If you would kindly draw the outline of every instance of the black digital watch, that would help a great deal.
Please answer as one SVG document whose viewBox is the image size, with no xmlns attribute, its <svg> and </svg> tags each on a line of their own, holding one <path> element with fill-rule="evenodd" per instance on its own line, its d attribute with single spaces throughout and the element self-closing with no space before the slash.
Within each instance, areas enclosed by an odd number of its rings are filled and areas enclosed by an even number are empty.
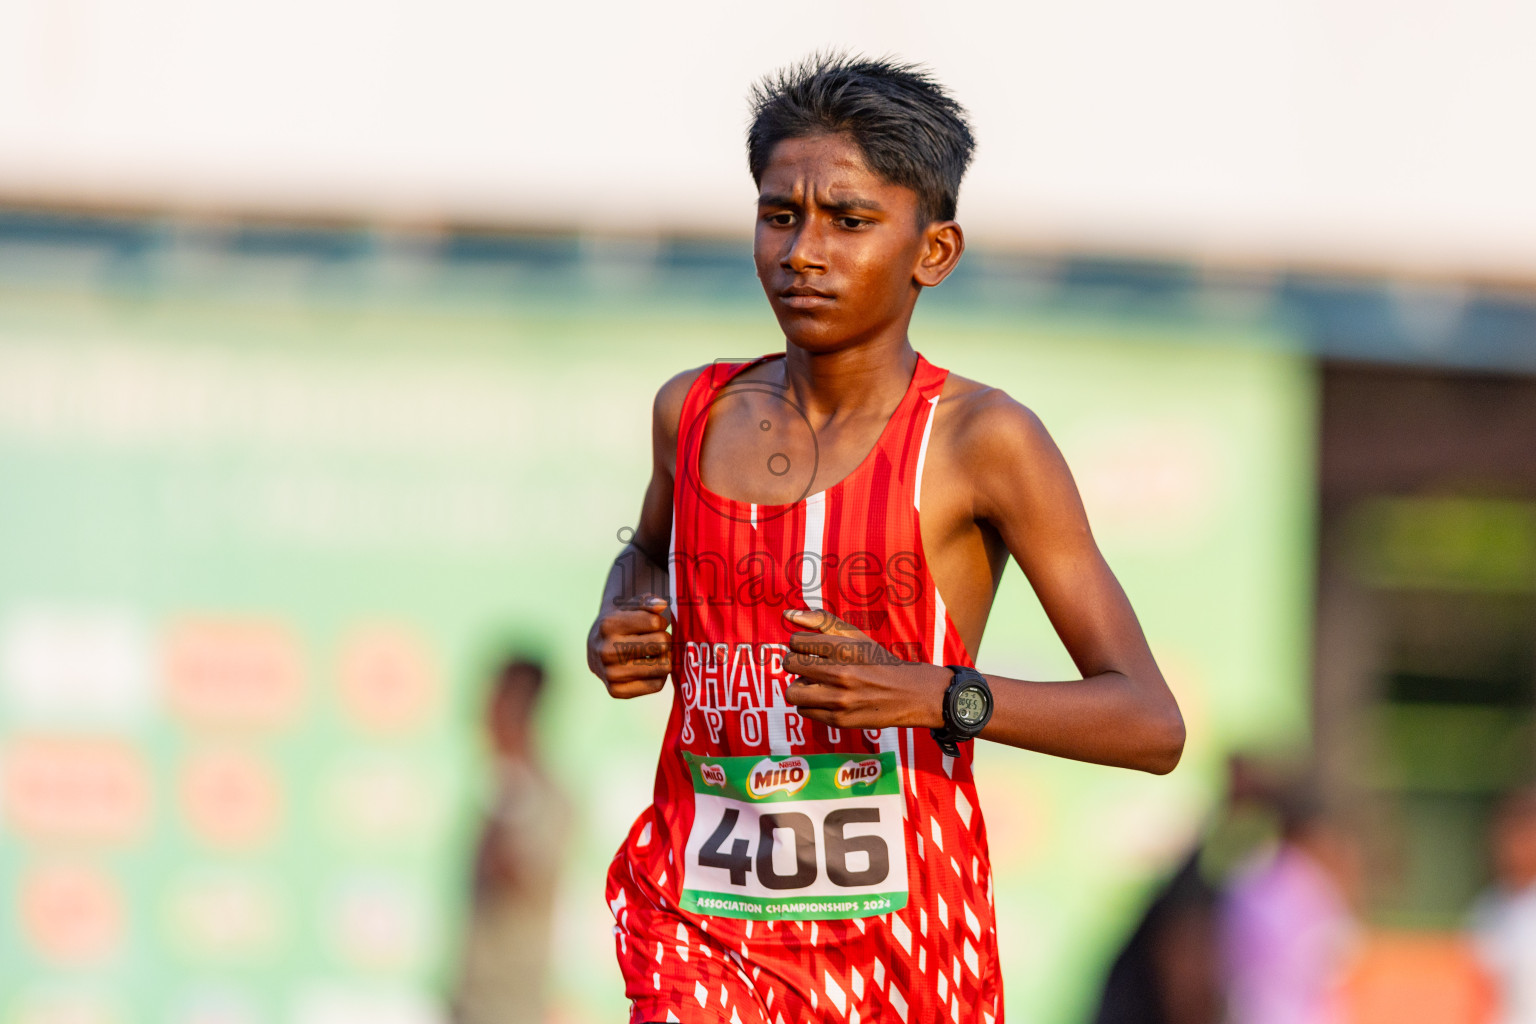
<svg viewBox="0 0 1536 1024">
<path fill-rule="evenodd" d="M 943 701 L 944 728 L 930 730 L 932 736 L 939 744 L 944 753 L 950 756 L 958 756 L 958 743 L 971 741 L 986 726 L 993 712 L 993 697 L 985 677 L 973 668 L 955 665 L 946 665 L 954 675 L 944 694 Z"/>
</svg>

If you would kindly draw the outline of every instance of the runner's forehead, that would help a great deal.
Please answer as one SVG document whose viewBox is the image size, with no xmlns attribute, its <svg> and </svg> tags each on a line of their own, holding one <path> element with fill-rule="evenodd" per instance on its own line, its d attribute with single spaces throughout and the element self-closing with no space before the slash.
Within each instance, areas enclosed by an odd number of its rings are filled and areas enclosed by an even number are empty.
<svg viewBox="0 0 1536 1024">
<path fill-rule="evenodd" d="M 759 194 L 758 205 L 764 208 L 800 208 L 813 204 L 819 207 L 837 211 L 841 210 L 875 212 L 885 212 L 888 202 L 876 197 L 869 189 L 851 184 L 832 185 L 825 188 L 805 187 L 804 183 L 798 183 L 788 191 L 770 191 L 765 187 Z"/>
<path fill-rule="evenodd" d="M 869 167 L 862 153 L 854 143 L 841 137 L 820 136 L 811 138 L 787 140 L 779 144 L 764 171 L 759 187 L 759 205 L 803 206 L 814 200 L 817 205 L 884 210 L 901 201 L 900 193 L 907 193 L 910 202 L 916 203 L 916 194 L 889 181 Z"/>
</svg>

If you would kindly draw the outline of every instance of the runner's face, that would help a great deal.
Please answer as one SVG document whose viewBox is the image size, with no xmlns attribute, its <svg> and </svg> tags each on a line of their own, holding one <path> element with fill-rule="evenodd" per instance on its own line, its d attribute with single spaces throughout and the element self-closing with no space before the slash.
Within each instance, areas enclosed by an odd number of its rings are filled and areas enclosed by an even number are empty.
<svg viewBox="0 0 1536 1024">
<path fill-rule="evenodd" d="M 754 247 L 756 270 L 787 340 L 812 352 L 831 351 L 874 336 L 893 325 L 904 331 L 919 289 L 914 276 L 929 246 L 927 226 L 920 222 L 917 193 L 906 187 L 890 183 L 869 168 L 856 144 L 847 135 L 821 135 L 785 140 L 776 146 L 761 179 Z"/>
</svg>

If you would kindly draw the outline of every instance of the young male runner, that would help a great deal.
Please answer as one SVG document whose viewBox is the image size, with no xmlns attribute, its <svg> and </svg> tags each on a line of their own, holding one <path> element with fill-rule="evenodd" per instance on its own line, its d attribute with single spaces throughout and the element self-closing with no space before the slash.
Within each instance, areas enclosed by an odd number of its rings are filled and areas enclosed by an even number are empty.
<svg viewBox="0 0 1536 1024">
<path fill-rule="evenodd" d="M 1180 759 L 1184 725 L 1126 597 L 1096 547 L 1068 467 L 1035 415 L 1002 392 L 931 365 L 908 342 L 907 327 L 920 290 L 942 283 L 964 251 L 954 204 L 974 145 L 964 111 L 919 68 L 832 56 L 787 69 L 756 88 L 748 161 L 760 191 L 754 249 L 757 272 L 787 341 L 784 353 L 682 372 L 658 391 L 653 414 L 653 472 L 633 541 L 614 565 L 588 645 L 589 663 L 615 698 L 630 698 L 676 684 L 651 805 L 637 820 L 611 866 L 607 890 L 633 1023 L 798 1024 L 802 1021 L 996 1022 L 1003 1014 L 987 846 L 971 773 L 972 735 L 1051 754 L 1164 774 Z M 1048 683 L 979 675 L 970 666 L 1009 555 L 1019 562 L 1084 679 Z"/>
</svg>

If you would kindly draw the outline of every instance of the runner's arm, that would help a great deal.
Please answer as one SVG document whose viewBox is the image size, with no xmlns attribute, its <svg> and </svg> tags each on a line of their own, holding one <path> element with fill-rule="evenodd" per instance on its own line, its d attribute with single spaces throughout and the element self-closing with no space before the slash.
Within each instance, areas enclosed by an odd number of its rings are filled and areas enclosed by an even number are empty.
<svg viewBox="0 0 1536 1024">
<path fill-rule="evenodd" d="M 664 686 L 670 667 L 669 577 L 666 566 L 672 518 L 675 452 L 682 402 L 699 370 L 691 370 L 673 377 L 658 391 L 653 405 L 652 428 L 653 469 L 633 535 L 614 562 L 606 580 L 599 611 L 587 638 L 588 667 L 605 683 L 612 697 L 625 698 L 656 692 Z"/>
<path fill-rule="evenodd" d="M 1064 681 L 1024 681 L 988 674 L 996 705 L 982 737 L 1048 754 L 1163 774 L 1175 768 L 1184 749 L 1185 729 L 1177 704 L 1158 667 L 1129 600 L 1102 555 L 1092 535 L 1077 487 L 1062 455 L 1036 415 L 998 390 L 983 396 L 961 426 L 959 440 L 971 478 L 975 481 L 975 517 L 995 528 L 1029 580 L 1048 617 L 1083 678 Z"/>
</svg>

